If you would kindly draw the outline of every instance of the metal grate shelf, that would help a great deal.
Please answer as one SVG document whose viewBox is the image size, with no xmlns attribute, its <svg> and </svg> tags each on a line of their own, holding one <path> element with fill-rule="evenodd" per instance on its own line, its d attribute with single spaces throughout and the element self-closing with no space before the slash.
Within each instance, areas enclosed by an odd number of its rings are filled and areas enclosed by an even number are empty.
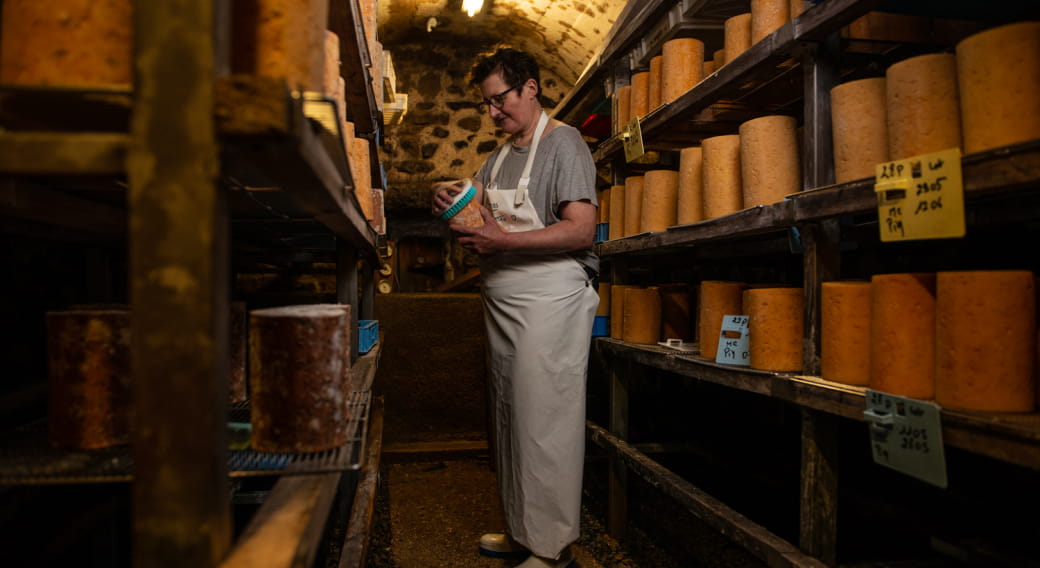
<svg viewBox="0 0 1040 568">
<path fill-rule="evenodd" d="M 129 482 L 133 480 L 133 459 L 131 446 L 126 445 L 90 450 L 71 450 L 51 447 L 48 442 L 45 422 L 39 422 L 0 436 L 0 485 L 27 485 Z M 270 476 L 311 474 L 359 469 L 363 464 L 365 442 L 367 438 L 371 396 L 371 391 L 354 391 L 348 400 L 349 418 L 347 426 L 347 442 L 338 448 L 313 453 L 270 453 L 245 449 L 228 451 L 228 468 L 230 477 Z M 249 403 L 238 403 L 229 409 L 229 422 L 249 423 Z"/>
</svg>

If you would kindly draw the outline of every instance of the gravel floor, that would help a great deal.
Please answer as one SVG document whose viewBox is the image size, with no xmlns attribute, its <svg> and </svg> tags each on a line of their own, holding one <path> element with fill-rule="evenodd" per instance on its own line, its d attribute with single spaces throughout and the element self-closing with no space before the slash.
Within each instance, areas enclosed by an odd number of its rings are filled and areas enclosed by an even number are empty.
<svg viewBox="0 0 1040 568">
<path fill-rule="evenodd" d="M 368 566 L 372 568 L 452 568 L 456 567 L 509 568 L 520 562 L 481 557 L 477 552 L 477 541 L 481 533 L 504 528 L 504 523 L 495 490 L 494 474 L 483 457 L 448 461 L 429 461 L 383 464 L 369 547 Z M 582 535 L 573 548 L 578 568 L 695 568 L 703 566 L 726 568 L 762 566 L 759 562 L 682 511 L 666 506 L 631 507 L 631 522 L 622 543 L 610 537 L 605 528 L 605 492 L 601 491 L 602 480 L 596 478 L 597 468 L 588 468 L 582 515 Z M 654 527 L 642 518 L 645 510 L 654 511 L 659 521 L 669 526 Z M 682 542 L 676 542 L 675 534 L 682 534 Z"/>
</svg>

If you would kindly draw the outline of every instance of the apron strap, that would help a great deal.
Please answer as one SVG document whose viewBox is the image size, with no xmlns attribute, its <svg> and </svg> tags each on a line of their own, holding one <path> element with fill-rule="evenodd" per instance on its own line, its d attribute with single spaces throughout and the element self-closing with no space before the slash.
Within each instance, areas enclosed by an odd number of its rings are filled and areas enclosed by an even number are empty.
<svg viewBox="0 0 1040 568">
<path fill-rule="evenodd" d="M 548 115 L 543 110 L 539 119 L 529 153 L 515 193 L 514 206 L 522 205 L 526 197 L 526 191 L 529 185 L 531 172 L 533 168 L 535 154 L 541 137 L 548 123 L 549 119 Z M 504 143 L 492 167 L 489 178 L 490 182 L 488 188 L 490 190 L 497 189 L 499 171 L 508 153 L 508 149 Z"/>
</svg>

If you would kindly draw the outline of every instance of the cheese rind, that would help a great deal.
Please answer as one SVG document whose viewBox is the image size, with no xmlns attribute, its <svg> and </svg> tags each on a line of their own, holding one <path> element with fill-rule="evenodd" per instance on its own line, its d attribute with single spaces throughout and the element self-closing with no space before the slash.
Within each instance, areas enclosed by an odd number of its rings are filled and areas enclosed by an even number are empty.
<svg viewBox="0 0 1040 568">
<path fill-rule="evenodd" d="M 657 287 L 650 287 L 629 287 L 624 289 L 624 312 L 623 341 L 640 344 L 655 344 L 659 339 L 661 323 L 661 298 Z"/>
<path fill-rule="evenodd" d="M 650 59 L 649 70 L 648 105 L 651 111 L 662 104 L 662 81 L 663 55 L 658 55 Z"/>
<path fill-rule="evenodd" d="M 888 130 L 889 160 L 898 160 L 929 153 L 961 147 L 960 115 L 955 56 L 946 52 L 913 57 L 891 65 L 886 72 L 886 117 Z"/>
<path fill-rule="evenodd" d="M 798 150 L 796 119 L 788 116 L 765 116 L 742 123 L 739 128 L 742 195 L 742 207 L 751 207 L 776 203 L 784 200 L 786 196 L 798 192 L 801 186 L 801 171 Z"/>
<path fill-rule="evenodd" d="M 874 275 L 871 280 L 871 360 L 869 385 L 871 389 L 897 395 L 926 400 L 935 398 L 935 274 L 929 273 Z"/>
<path fill-rule="evenodd" d="M 871 351 L 871 282 L 823 282 L 821 288 L 821 374 L 824 379 L 852 385 L 868 385 L 870 377 Z"/>
<path fill-rule="evenodd" d="M 660 336 L 662 340 L 673 339 L 680 339 L 686 342 L 693 340 L 692 325 L 691 299 L 690 288 L 687 284 L 667 284 L 659 287 L 661 307 L 661 329 Z"/>
<path fill-rule="evenodd" d="M 889 162 L 888 129 L 886 107 L 886 80 L 882 77 L 851 81 L 834 87 L 830 92 L 831 98 L 832 133 L 835 175 L 835 183 L 842 183 L 874 176 L 876 164 Z"/>
<path fill-rule="evenodd" d="M 724 30 L 725 62 L 731 62 L 750 47 L 751 43 L 751 25 L 752 13 L 744 13 L 726 19 L 724 23 Z"/>
<path fill-rule="evenodd" d="M 743 209 L 743 195 L 741 173 L 740 135 L 722 135 L 702 140 L 703 160 L 703 211 L 705 220 L 720 217 Z"/>
<path fill-rule="evenodd" d="M 690 147 L 680 150 L 680 162 L 678 180 L 677 209 L 676 223 L 680 225 L 699 222 L 704 220 L 703 191 L 703 155 L 701 147 Z"/>
<path fill-rule="evenodd" d="M 641 214 L 644 185 L 644 176 L 630 176 L 625 179 L 625 185 L 624 196 L 625 200 L 624 209 L 624 227 L 623 236 L 626 237 L 640 233 Z"/>
<path fill-rule="evenodd" d="M 625 186 L 612 186 L 610 193 L 609 221 L 608 230 L 608 240 L 613 240 L 625 237 Z"/>
<path fill-rule="evenodd" d="M 743 313 L 742 302 L 742 295 L 747 286 L 744 282 L 713 281 L 709 280 L 700 282 L 698 298 L 697 319 L 697 337 L 700 349 L 700 354 L 704 357 L 714 360 L 716 356 L 723 318 L 727 315 L 738 315 Z"/>
<path fill-rule="evenodd" d="M 670 170 L 652 170 L 645 173 L 640 219 L 640 232 L 650 232 L 663 231 L 676 224 L 677 214 L 678 172 Z"/>
<path fill-rule="evenodd" d="M 647 113 L 649 109 L 649 80 L 650 76 L 649 72 L 639 72 L 631 75 L 631 88 L 629 118 L 643 118 Z"/>
<path fill-rule="evenodd" d="M 661 103 L 670 103 L 700 82 L 703 70 L 704 52 L 703 42 L 694 38 L 675 38 L 664 43 L 662 51 Z"/>
<path fill-rule="evenodd" d="M 631 85 L 626 85 L 616 89 L 616 105 L 615 114 L 616 118 L 615 127 L 615 132 L 621 132 L 623 128 L 631 119 L 631 109 L 632 89 Z"/>
<path fill-rule="evenodd" d="M 803 290 L 799 288 L 751 288 L 744 292 L 743 302 L 748 318 L 748 327 L 750 358 L 750 366 L 755 369 L 775 371 L 798 371 L 802 369 L 803 351 Z"/>
<path fill-rule="evenodd" d="M 1006 25 L 976 34 L 961 41 L 956 48 L 956 61 L 965 154 L 1040 138 L 1040 60 L 1040 22 L 1033 21 Z"/>
<path fill-rule="evenodd" d="M 1031 412 L 1035 407 L 1036 311 L 1035 277 L 1031 271 L 970 271 L 966 272 L 939 272 L 937 276 L 935 400 L 942 406 L 957 409 L 996 412 Z"/>
<path fill-rule="evenodd" d="M 751 0 L 750 7 L 751 11 L 750 34 L 750 43 L 754 44 L 770 34 L 788 21 L 790 17 L 790 9 L 789 0 Z"/>
</svg>

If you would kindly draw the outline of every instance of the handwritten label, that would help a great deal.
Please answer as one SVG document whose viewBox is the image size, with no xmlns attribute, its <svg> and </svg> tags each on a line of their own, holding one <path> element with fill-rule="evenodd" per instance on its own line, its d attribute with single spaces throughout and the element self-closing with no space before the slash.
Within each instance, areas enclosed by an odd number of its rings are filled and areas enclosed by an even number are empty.
<svg viewBox="0 0 1040 568">
<path fill-rule="evenodd" d="M 725 315 L 721 325 L 720 336 L 716 356 L 716 363 L 729 365 L 750 366 L 749 351 L 748 316 L 742 315 Z"/>
<path fill-rule="evenodd" d="M 621 137 L 627 162 L 632 162 L 639 159 L 646 153 L 644 146 L 638 117 L 635 117 L 622 128 Z"/>
<path fill-rule="evenodd" d="M 876 165 L 875 190 L 877 196 L 880 237 L 882 242 L 963 237 L 966 231 L 965 226 L 961 155 L 959 147 L 948 150 Z"/>
<path fill-rule="evenodd" d="M 934 403 L 868 390 L 866 396 L 866 406 L 864 416 L 868 423 L 871 446 L 874 462 L 943 488 L 947 487 L 947 480 L 941 426 L 941 410 Z"/>
</svg>

